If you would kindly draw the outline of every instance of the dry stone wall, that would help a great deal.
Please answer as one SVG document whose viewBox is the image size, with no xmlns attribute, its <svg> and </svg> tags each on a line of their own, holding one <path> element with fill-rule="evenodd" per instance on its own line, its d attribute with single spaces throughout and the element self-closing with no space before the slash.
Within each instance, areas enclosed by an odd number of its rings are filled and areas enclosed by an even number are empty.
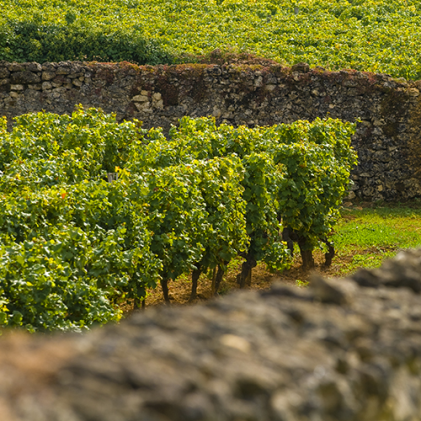
<svg viewBox="0 0 421 421">
<path fill-rule="evenodd" d="M 148 309 L 117 325 L 94 330 L 86 334 L 54 336 L 7 335 L 0 339 L 0 419 L 6 421 L 332 421 L 421 421 L 421 251 L 400 253 L 397 259 L 386 263 L 381 269 L 359 272 L 349 279 L 335 280 L 313 278 L 310 288 L 305 289 L 279 284 L 266 291 L 244 291 L 200 305 L 186 307 Z"/>
<path fill-rule="evenodd" d="M 401 200 L 410 199 L 421 195 L 421 110 L 419 90 L 421 83 L 394 79 L 387 75 L 350 71 L 328 72 L 321 68 L 310 69 L 305 63 L 288 68 L 275 64 L 265 66 L 237 64 L 215 65 L 198 64 L 171 66 L 138 66 L 127 63 L 112 64 L 72 62 L 50 63 L 12 63 L 0 62 L 0 115 L 9 119 L 22 113 L 45 111 L 60 113 L 71 113 L 77 103 L 88 107 L 100 107 L 107 112 L 115 112 L 119 120 L 136 118 L 142 120 L 146 128 L 162 126 L 166 132 L 182 116 L 214 116 L 218 123 L 224 122 L 234 125 L 244 124 L 250 126 L 289 123 L 295 120 L 329 116 L 349 121 L 360 120 L 353 144 L 359 155 L 359 166 L 352 172 L 353 185 L 348 199 L 359 198 L 365 200 Z"/>
</svg>

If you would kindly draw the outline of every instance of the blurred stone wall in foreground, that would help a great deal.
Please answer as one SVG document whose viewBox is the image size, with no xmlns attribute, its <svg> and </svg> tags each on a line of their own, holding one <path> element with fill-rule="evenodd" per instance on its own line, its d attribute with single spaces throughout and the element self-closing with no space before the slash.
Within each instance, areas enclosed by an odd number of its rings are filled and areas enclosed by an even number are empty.
<svg viewBox="0 0 421 421">
<path fill-rule="evenodd" d="M 155 308 L 139 313 L 117 325 L 95 329 L 86 334 L 36 335 L 7 333 L 0 340 L 0 420 L 7 421 L 319 421 L 421 421 L 421 251 L 407 251 L 373 271 L 361 270 L 349 279 L 329 280 L 314 276 L 310 288 L 303 289 L 275 284 L 271 290 L 240 292 L 199 305 L 184 307 Z"/>
</svg>

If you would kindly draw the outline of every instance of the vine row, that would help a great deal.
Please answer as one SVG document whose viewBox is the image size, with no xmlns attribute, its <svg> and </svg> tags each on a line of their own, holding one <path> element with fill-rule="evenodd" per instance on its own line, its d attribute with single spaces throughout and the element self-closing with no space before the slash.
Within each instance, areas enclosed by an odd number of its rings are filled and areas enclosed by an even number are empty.
<svg viewBox="0 0 421 421">
<path fill-rule="evenodd" d="M 330 119 L 258 128 L 217 126 L 212 118 L 182 118 L 166 139 L 161 129 L 143 130 L 139 121 L 117 123 L 115 117 L 94 109 L 83 110 L 80 106 L 71 116 L 46 113 L 30 114 L 17 117 L 12 132 L 7 132 L 5 118 L 0 121 L 0 326 L 22 327 L 30 331 L 79 330 L 122 318 L 121 304 L 129 301 L 140 307 L 149 290 L 161 285 L 165 300 L 169 302 L 169 281 L 190 273 L 192 278 L 191 299 L 195 298 L 199 276 L 203 273 L 213 274 L 213 289 L 216 294 L 229 262 L 238 255 L 244 259 L 237 281 L 242 288 L 251 281 L 251 270 L 261 260 L 273 271 L 281 271 L 290 265 L 294 242 L 298 243 L 305 267 L 313 265 L 312 250 L 320 245 L 326 248 L 327 265 L 333 256 L 333 246 L 327 238 L 339 214 L 340 205 L 348 186 L 350 169 L 356 162 L 356 155 L 349 144 L 356 125 Z"/>
</svg>

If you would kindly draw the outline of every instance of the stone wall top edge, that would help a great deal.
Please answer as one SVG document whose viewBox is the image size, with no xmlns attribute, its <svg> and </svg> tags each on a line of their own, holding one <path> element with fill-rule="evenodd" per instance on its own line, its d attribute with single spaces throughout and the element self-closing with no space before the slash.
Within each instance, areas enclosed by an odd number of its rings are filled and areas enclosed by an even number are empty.
<svg viewBox="0 0 421 421">
<path fill-rule="evenodd" d="M 267 73 L 273 73 L 286 76 L 296 74 L 306 74 L 311 77 L 331 77 L 343 79 L 355 79 L 363 81 L 366 80 L 374 84 L 378 82 L 392 82 L 395 87 L 405 87 L 416 86 L 421 89 L 421 80 L 417 81 L 409 80 L 402 78 L 395 78 L 390 75 L 381 73 L 375 73 L 351 69 L 333 70 L 335 71 L 327 70 L 322 67 L 318 66 L 311 68 L 307 65 L 305 66 L 295 65 L 290 67 L 275 63 L 267 65 L 249 63 L 239 63 L 211 64 L 194 63 L 150 65 L 139 65 L 125 61 L 112 63 L 92 61 L 69 61 L 38 63 L 34 62 L 28 62 L 20 63 L 14 62 L 0 61 L 0 69 L 6 69 L 11 72 L 28 71 L 36 72 L 67 68 L 70 72 L 84 69 L 92 71 L 109 70 L 130 70 L 138 72 L 146 71 L 159 73 L 163 71 L 176 72 L 199 72 L 219 69 L 229 71 L 259 72 L 263 75 Z"/>
</svg>

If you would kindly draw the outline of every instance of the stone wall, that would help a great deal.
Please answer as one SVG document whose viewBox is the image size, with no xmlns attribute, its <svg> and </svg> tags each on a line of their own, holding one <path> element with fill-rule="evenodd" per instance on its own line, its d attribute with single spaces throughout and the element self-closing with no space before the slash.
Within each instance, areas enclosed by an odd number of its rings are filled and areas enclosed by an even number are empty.
<svg viewBox="0 0 421 421">
<path fill-rule="evenodd" d="M 234 125 L 269 125 L 328 116 L 349 121 L 361 119 L 353 143 L 359 154 L 359 164 L 352 174 L 354 182 L 349 198 L 357 197 L 364 200 L 405 200 L 421 195 L 421 108 L 419 90 L 421 83 L 394 79 L 390 76 L 353 71 L 328 72 L 321 68 L 310 69 L 307 65 L 301 64 L 288 68 L 275 64 L 265 66 L 237 64 L 213 65 L 198 64 L 171 66 L 138 66 L 127 63 L 114 64 L 71 62 L 37 64 L 32 62 L 23 64 L 0 62 L 0 114 L 10 118 L 25 113 L 44 110 L 59 113 L 71 113 L 75 105 L 80 103 L 87 107 L 100 107 L 107 112 L 115 112 L 119 120 L 136 118 L 144 121 L 144 127 L 162 126 L 166 130 L 182 116 L 215 116 L 218 122 L 227 122 Z"/>
<path fill-rule="evenodd" d="M 6 421 L 323 421 L 421 421 L 421 251 L 409 251 L 374 271 L 362 270 L 349 279 L 325 280 L 317 276 L 306 289 L 275 284 L 271 290 L 240 292 L 196 306 L 148 309 L 116 325 L 94 330 L 86 334 L 49 336 L 8 334 L 0 339 L 0 419 Z"/>
</svg>

